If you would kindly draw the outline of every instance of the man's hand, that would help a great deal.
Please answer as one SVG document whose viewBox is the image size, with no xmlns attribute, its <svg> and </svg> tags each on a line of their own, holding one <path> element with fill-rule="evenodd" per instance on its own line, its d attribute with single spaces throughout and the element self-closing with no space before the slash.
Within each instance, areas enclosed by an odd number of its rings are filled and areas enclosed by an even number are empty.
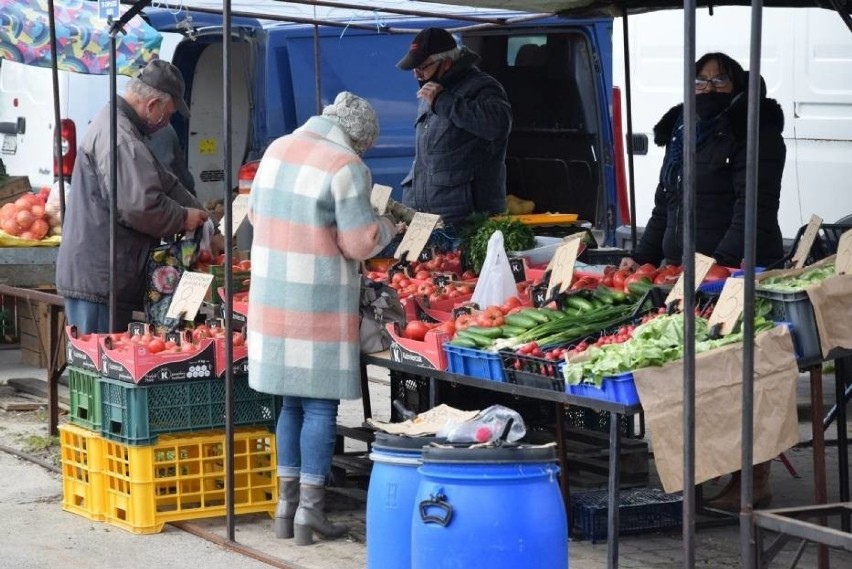
<svg viewBox="0 0 852 569">
<path fill-rule="evenodd" d="M 417 93 L 417 97 L 426 101 L 431 107 L 439 94 L 444 90 L 442 85 L 436 82 L 430 81 L 423 85 Z"/>
<path fill-rule="evenodd" d="M 631 271 L 638 269 L 639 265 L 636 261 L 629 257 L 623 257 L 620 264 L 620 269 L 627 269 Z"/>
<path fill-rule="evenodd" d="M 192 208 L 186 208 L 186 214 L 184 228 L 187 231 L 192 231 L 201 226 L 209 217 L 207 212 L 203 210 Z"/>
</svg>

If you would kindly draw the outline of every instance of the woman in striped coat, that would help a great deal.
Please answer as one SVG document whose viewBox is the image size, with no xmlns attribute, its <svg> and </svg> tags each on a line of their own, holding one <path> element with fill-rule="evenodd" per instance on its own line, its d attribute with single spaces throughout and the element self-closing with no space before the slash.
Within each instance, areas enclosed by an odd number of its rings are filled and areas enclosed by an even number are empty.
<svg viewBox="0 0 852 569">
<path fill-rule="evenodd" d="M 340 400 L 359 398 L 359 261 L 371 257 L 383 248 L 396 232 L 392 218 L 376 216 L 370 204 L 371 174 L 359 156 L 373 145 L 379 129 L 375 112 L 367 101 L 344 91 L 318 116 L 311 117 L 302 127 L 272 143 L 262 159 L 251 190 L 249 214 L 254 229 L 248 327 L 250 385 L 258 391 L 285 396 L 277 427 L 278 470 L 280 495 L 275 524 L 277 537 L 295 537 L 298 545 L 312 544 L 314 531 L 327 538 L 341 537 L 347 528 L 329 522 L 323 513 L 325 482 L 330 471 L 336 432 L 336 417 Z"/>
</svg>

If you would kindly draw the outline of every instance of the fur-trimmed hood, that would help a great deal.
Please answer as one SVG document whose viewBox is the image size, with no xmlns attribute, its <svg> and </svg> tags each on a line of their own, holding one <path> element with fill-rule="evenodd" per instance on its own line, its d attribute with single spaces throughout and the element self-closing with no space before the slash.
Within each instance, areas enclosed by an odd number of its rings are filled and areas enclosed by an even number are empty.
<svg viewBox="0 0 852 569">
<path fill-rule="evenodd" d="M 747 131 L 747 97 L 740 97 L 729 107 L 725 113 L 730 123 L 734 136 L 738 139 L 745 139 Z M 671 138 L 673 129 L 682 113 L 683 104 L 679 104 L 667 111 L 653 129 L 654 133 L 654 142 L 659 146 L 665 146 Z M 774 99 L 762 97 L 760 108 L 760 123 L 763 128 L 770 127 L 776 128 L 780 132 L 784 130 L 784 118 L 783 111 L 779 103 Z"/>
</svg>

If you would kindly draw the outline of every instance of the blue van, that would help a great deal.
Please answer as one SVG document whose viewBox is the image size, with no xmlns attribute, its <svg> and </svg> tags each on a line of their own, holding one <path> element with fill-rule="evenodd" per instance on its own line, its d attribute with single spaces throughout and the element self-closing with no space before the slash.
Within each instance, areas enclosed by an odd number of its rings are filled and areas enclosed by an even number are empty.
<svg viewBox="0 0 852 569">
<path fill-rule="evenodd" d="M 372 29 L 323 26 L 317 27 L 319 51 L 315 56 L 315 27 L 308 24 L 279 23 L 234 17 L 231 48 L 232 145 L 233 187 L 250 185 L 254 163 L 273 140 L 294 130 L 331 101 L 338 92 L 347 89 L 369 100 L 379 115 L 381 132 L 376 146 L 364 156 L 376 182 L 390 186 L 399 199 L 400 184 L 412 165 L 418 87 L 412 73 L 395 68 L 417 31 L 427 27 L 460 28 L 457 39 L 483 57 L 480 66 L 505 86 L 513 108 L 514 121 L 507 153 L 507 192 L 536 203 L 536 212 L 575 213 L 611 237 L 620 218 L 616 186 L 612 91 L 611 19 L 569 19 L 549 17 L 492 27 L 475 26 L 460 20 L 402 16 L 382 19 L 383 26 L 411 30 L 411 34 L 384 33 L 371 19 Z M 191 24 L 165 10 L 146 9 L 146 17 L 158 30 L 186 35 L 176 48 L 172 60 L 185 74 L 192 113 L 191 119 L 174 118 L 176 127 L 186 146 L 190 171 L 196 176 L 198 195 L 205 199 L 221 197 L 224 161 L 222 107 L 222 37 L 221 16 L 190 12 Z M 476 11 L 475 16 L 510 18 L 518 13 Z"/>
</svg>

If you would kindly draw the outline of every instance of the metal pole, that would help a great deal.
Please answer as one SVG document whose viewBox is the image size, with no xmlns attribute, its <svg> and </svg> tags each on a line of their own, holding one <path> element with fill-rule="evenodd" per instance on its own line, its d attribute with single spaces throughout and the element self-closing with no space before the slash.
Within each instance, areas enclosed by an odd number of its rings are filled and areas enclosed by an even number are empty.
<svg viewBox="0 0 852 569">
<path fill-rule="evenodd" d="M 231 162 L 232 142 L 231 83 L 230 79 L 231 63 L 231 35 L 232 27 L 231 0 L 223 0 L 223 101 L 224 133 L 224 228 L 226 248 L 225 253 L 225 278 L 224 323 L 226 335 L 225 344 L 225 361 L 229 362 L 225 371 L 226 441 L 226 519 L 227 539 L 231 542 L 235 541 L 235 532 L 234 501 L 235 497 L 234 476 L 234 411 L 233 388 L 233 367 L 230 363 L 233 359 L 232 306 L 233 278 L 232 267 L 233 263 L 232 230 L 232 166 Z"/>
<path fill-rule="evenodd" d="M 756 255 L 756 237 L 759 143 L 760 92 L 761 76 L 760 67 L 762 20 L 762 0 L 753 0 L 751 12 L 751 29 L 748 94 L 746 166 L 746 185 L 744 247 L 745 280 L 744 287 L 743 338 L 741 468 L 740 530 L 741 548 L 741 561 L 743 569 L 753 569 L 755 565 L 755 532 L 753 522 L 753 422 L 754 400 L 753 386 L 754 380 L 754 270 Z"/>
<path fill-rule="evenodd" d="M 684 326 L 683 413 L 684 460 L 683 469 L 683 537 L 684 567 L 691 568 L 695 565 L 695 353 L 695 235 L 695 158 L 696 138 L 695 87 L 694 83 L 696 54 L 695 49 L 695 0 L 686 0 L 684 4 L 684 69 L 683 86 L 684 94 L 683 113 L 684 117 L 682 186 L 683 190 L 683 247 L 684 287 L 683 312 Z"/>
<path fill-rule="evenodd" d="M 117 202 L 117 159 L 116 155 L 117 143 L 117 75 L 116 41 L 117 27 L 112 27 L 110 34 L 110 129 L 109 178 L 109 244 L 110 265 L 109 276 L 109 333 L 117 332 L 116 266 L 117 254 L 116 242 Z"/>
<path fill-rule="evenodd" d="M 58 164 L 59 186 L 58 185 L 60 209 L 62 218 L 64 221 L 65 205 L 64 177 L 62 170 L 61 119 L 59 96 L 58 61 L 58 57 L 56 37 L 56 26 L 54 8 L 54 0 L 48 0 L 49 24 L 49 28 L 51 47 L 51 61 L 54 117 L 54 165 Z"/>
<path fill-rule="evenodd" d="M 319 26 L 315 24 L 313 28 L 314 58 L 315 74 L 315 95 L 316 113 L 317 115 L 321 114 L 322 110 L 321 83 L 321 74 L 320 47 Z"/>
<path fill-rule="evenodd" d="M 635 181 L 633 149 L 632 95 L 630 58 L 628 14 L 626 6 L 622 9 L 623 47 L 625 82 L 625 111 L 627 131 L 625 144 L 628 166 L 628 187 L 631 229 L 631 239 L 632 249 L 636 248 L 638 244 L 636 220 Z"/>
</svg>

